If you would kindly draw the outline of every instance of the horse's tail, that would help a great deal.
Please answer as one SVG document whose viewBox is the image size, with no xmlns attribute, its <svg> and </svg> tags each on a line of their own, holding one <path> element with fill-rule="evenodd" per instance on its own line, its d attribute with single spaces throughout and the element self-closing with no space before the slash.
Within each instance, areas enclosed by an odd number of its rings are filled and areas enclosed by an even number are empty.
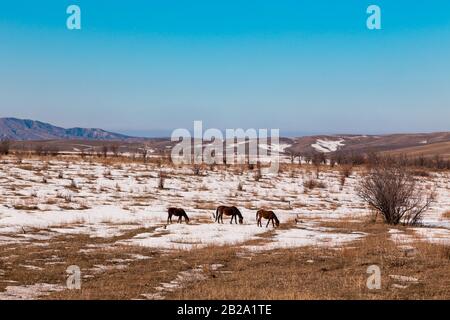
<svg viewBox="0 0 450 320">
<path fill-rule="evenodd" d="M 215 214 L 213 211 L 213 216 L 215 220 L 217 216 L 218 217 L 220 205 L 219 208 L 218 206 L 215 212 Z"/>
<path fill-rule="evenodd" d="M 256 219 L 255 217 L 256 221 L 258 220 L 259 210 L 256 212 Z"/>
</svg>

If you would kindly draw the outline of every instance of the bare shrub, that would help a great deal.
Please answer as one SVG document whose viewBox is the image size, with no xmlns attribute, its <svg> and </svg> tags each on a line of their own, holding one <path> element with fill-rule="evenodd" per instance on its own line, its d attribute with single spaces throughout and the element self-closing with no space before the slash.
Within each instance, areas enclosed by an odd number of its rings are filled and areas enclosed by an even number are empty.
<svg viewBox="0 0 450 320">
<path fill-rule="evenodd" d="M 41 144 L 39 144 L 35 146 L 34 151 L 37 156 L 41 156 L 46 155 L 46 151 L 43 145 Z"/>
<path fill-rule="evenodd" d="M 119 155 L 119 151 L 120 147 L 119 144 L 115 143 L 110 146 L 111 153 L 112 152 L 114 157 L 118 157 Z"/>
<path fill-rule="evenodd" d="M 362 199 L 373 209 L 380 213 L 383 217 L 385 222 L 389 224 L 396 225 L 400 223 L 407 225 L 415 225 L 420 223 L 424 212 L 428 209 L 433 200 L 433 191 L 425 195 L 417 184 L 412 172 L 405 167 L 397 164 L 388 163 L 387 161 L 379 160 L 377 164 L 373 165 L 369 173 L 364 177 L 359 186 L 358 191 L 358 195 Z"/>
<path fill-rule="evenodd" d="M 312 190 L 316 188 L 326 188 L 326 186 L 324 182 L 318 181 L 314 179 L 309 179 L 305 181 L 304 181 L 303 185 L 305 189 L 309 189 Z"/>
<path fill-rule="evenodd" d="M 159 175 L 158 186 L 159 189 L 164 189 L 165 187 L 165 180 L 167 176 L 164 172 L 160 171 Z"/>
<path fill-rule="evenodd" d="M 193 166 L 193 173 L 195 176 L 199 176 L 201 172 L 200 169 L 200 165 L 197 165 L 197 164 Z"/>
<path fill-rule="evenodd" d="M 8 155 L 10 151 L 10 148 L 11 144 L 10 140 L 6 139 L 2 139 L 0 143 L 0 155 Z"/>
<path fill-rule="evenodd" d="M 106 157 L 107 159 L 109 148 L 107 145 L 103 145 L 101 151 L 101 153 L 105 159 Z"/>
<path fill-rule="evenodd" d="M 430 177 L 430 173 L 426 170 L 420 169 L 418 169 L 411 172 L 416 176 L 421 177 Z"/>
<path fill-rule="evenodd" d="M 341 186 L 344 186 L 346 180 L 352 173 L 352 165 L 346 164 L 344 165 L 343 165 L 340 171 L 340 182 Z"/>
<path fill-rule="evenodd" d="M 262 177 L 262 172 L 260 164 L 258 163 L 256 170 L 254 174 L 254 177 L 255 181 L 259 181 Z"/>
<path fill-rule="evenodd" d="M 59 148 L 56 146 L 49 146 L 47 151 L 48 155 L 49 155 L 53 157 L 54 157 L 58 156 L 59 152 Z"/>
<path fill-rule="evenodd" d="M 448 211 L 444 213 L 443 216 L 445 218 L 450 219 L 450 211 Z"/>
<path fill-rule="evenodd" d="M 147 146 L 144 146 L 144 147 L 140 149 L 140 152 L 142 156 L 143 162 L 144 163 L 148 162 L 147 161 L 147 159 L 149 151 L 147 148 Z"/>
</svg>

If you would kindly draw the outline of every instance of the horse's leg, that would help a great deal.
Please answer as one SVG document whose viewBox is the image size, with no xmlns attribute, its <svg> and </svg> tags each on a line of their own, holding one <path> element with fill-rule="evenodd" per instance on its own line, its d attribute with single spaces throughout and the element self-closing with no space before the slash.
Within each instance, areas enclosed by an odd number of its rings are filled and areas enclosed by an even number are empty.
<svg viewBox="0 0 450 320">
<path fill-rule="evenodd" d="M 171 214 L 168 215 L 167 224 L 169 224 L 169 220 L 171 224 L 172 221 L 171 220 Z"/>
<path fill-rule="evenodd" d="M 270 222 L 270 217 L 266 225 L 266 229 L 267 228 Z"/>
<path fill-rule="evenodd" d="M 233 223 L 234 215 L 232 215 L 231 218 L 230 224 L 232 224 Z"/>
<path fill-rule="evenodd" d="M 275 227 L 274 218 L 272 218 L 272 223 L 273 227 Z"/>
</svg>

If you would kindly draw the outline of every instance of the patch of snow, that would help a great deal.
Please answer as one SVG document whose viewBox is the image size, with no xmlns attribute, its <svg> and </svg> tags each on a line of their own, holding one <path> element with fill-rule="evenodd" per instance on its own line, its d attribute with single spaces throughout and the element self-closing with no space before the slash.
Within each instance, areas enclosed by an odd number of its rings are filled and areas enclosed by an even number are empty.
<svg viewBox="0 0 450 320">
<path fill-rule="evenodd" d="M 295 228 L 293 229 L 278 231 L 277 229 L 274 239 L 262 245 L 246 246 L 246 248 L 252 251 L 271 250 L 275 249 L 290 248 L 308 246 L 331 247 L 337 247 L 362 238 L 366 235 L 360 232 L 344 233 L 334 233 L 328 230 L 328 228 L 319 228 L 315 229 L 311 228 Z"/>
<path fill-rule="evenodd" d="M 54 284 L 38 283 L 37 284 L 21 286 L 7 286 L 5 291 L 0 293 L 0 300 L 32 300 L 40 298 L 50 294 L 53 292 L 58 292 L 67 289 L 63 286 Z"/>
<path fill-rule="evenodd" d="M 414 228 L 415 233 L 419 235 L 420 237 L 429 242 L 439 244 L 450 245 L 450 231 L 449 229 L 439 228 L 433 228 L 424 227 L 420 228 Z"/>
<path fill-rule="evenodd" d="M 202 248 L 211 245 L 232 245 L 241 243 L 250 240 L 257 239 L 256 235 L 266 232 L 263 228 L 259 228 L 256 224 L 248 225 L 249 224 L 239 225 L 226 223 L 222 224 L 207 223 L 198 225 L 176 224 L 172 224 L 165 227 L 158 228 L 153 232 L 139 234 L 134 237 L 135 238 L 119 241 L 118 244 L 134 245 L 154 248 L 167 249 L 171 249 L 190 250 L 194 248 Z"/>
<path fill-rule="evenodd" d="M 326 153 L 337 151 L 340 147 L 346 145 L 344 144 L 345 140 L 343 139 L 337 140 L 317 139 L 315 143 L 311 145 L 315 150 L 319 152 Z"/>
</svg>

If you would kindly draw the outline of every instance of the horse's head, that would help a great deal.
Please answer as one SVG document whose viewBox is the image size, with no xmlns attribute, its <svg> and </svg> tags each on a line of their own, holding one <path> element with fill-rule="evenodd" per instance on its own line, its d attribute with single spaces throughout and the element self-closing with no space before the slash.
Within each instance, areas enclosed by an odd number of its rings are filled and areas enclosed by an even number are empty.
<svg viewBox="0 0 450 320">
<path fill-rule="evenodd" d="M 182 212 L 181 213 L 184 218 L 185 218 L 185 222 L 188 223 L 189 223 L 190 220 L 188 216 L 184 210 L 182 208 Z"/>
<path fill-rule="evenodd" d="M 243 224 L 243 217 L 240 211 L 237 207 L 234 206 L 232 207 L 235 213 L 239 218 L 239 224 Z"/>
<path fill-rule="evenodd" d="M 280 224 L 280 222 L 276 216 L 277 215 L 273 214 L 274 216 L 275 224 L 278 228 Z"/>
</svg>

